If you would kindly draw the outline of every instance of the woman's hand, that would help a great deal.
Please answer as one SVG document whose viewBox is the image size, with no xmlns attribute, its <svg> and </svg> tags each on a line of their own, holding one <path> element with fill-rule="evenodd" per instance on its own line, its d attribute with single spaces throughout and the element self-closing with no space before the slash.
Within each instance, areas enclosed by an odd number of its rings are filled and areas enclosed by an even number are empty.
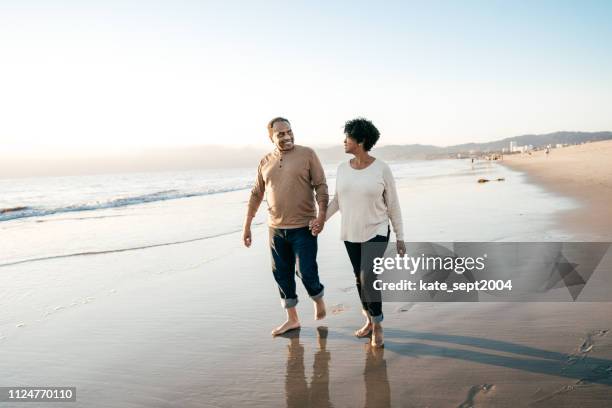
<svg viewBox="0 0 612 408">
<path fill-rule="evenodd" d="M 403 240 L 397 240 L 396 244 L 397 248 L 397 253 L 402 256 L 404 256 L 406 252 L 406 249 L 405 244 Z"/>
</svg>

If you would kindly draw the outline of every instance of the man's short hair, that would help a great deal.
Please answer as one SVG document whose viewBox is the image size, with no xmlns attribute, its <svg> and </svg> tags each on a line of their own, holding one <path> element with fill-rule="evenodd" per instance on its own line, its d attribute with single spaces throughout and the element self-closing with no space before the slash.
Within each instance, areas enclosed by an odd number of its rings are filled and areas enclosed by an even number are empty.
<svg viewBox="0 0 612 408">
<path fill-rule="evenodd" d="M 290 126 L 290 123 L 288 119 L 281 117 L 276 117 L 274 118 L 268 122 L 267 128 L 269 133 L 270 138 L 271 137 L 273 133 L 273 127 L 275 123 L 280 122 L 285 122 L 289 124 Z"/>
<path fill-rule="evenodd" d="M 363 143 L 364 150 L 370 151 L 379 139 L 380 133 L 376 127 L 374 126 L 372 122 L 364 118 L 356 118 L 346 122 L 344 128 L 344 133 L 359 143 Z"/>
</svg>

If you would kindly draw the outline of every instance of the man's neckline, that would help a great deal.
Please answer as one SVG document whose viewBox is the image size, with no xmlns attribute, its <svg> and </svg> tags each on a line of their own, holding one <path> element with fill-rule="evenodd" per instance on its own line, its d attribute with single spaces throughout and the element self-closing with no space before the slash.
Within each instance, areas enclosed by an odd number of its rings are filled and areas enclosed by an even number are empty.
<svg viewBox="0 0 612 408">
<path fill-rule="evenodd" d="M 274 152 L 275 154 L 280 155 L 285 155 L 294 151 L 296 151 L 295 150 L 297 146 L 295 144 L 291 149 L 287 150 L 281 150 L 276 147 L 275 146 Z"/>
</svg>

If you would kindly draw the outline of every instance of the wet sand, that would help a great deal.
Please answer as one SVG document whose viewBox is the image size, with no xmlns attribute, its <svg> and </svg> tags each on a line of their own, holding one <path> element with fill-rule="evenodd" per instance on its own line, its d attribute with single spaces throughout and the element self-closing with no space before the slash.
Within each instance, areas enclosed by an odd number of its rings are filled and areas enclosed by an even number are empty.
<svg viewBox="0 0 612 408">
<path fill-rule="evenodd" d="M 364 339 L 353 338 L 352 331 L 361 324 L 357 296 L 350 283 L 348 261 L 335 252 L 336 237 L 322 237 L 320 262 L 326 286 L 329 315 L 324 321 L 314 322 L 312 304 L 300 286 L 302 330 L 273 339 L 268 332 L 283 316 L 271 278 L 263 228 L 257 228 L 253 249 L 240 251 L 233 235 L 215 241 L 216 248 L 235 248 L 230 259 L 222 257 L 191 268 L 146 274 L 136 283 L 119 284 L 116 291 L 97 295 L 88 302 L 56 311 L 51 318 L 30 322 L 0 343 L 3 384 L 76 385 L 78 407 L 243 407 L 311 406 L 426 407 L 512 407 L 532 405 L 546 407 L 605 407 L 612 396 L 612 323 L 609 304 L 575 303 L 462 303 L 385 304 L 386 347 L 379 351 L 371 350 Z M 151 271 L 165 258 L 214 247 L 193 243 L 182 249 L 151 249 L 149 253 L 118 253 L 110 261 L 120 265 L 136 265 Z M 74 258 L 71 267 L 86 267 L 90 260 Z"/>
<path fill-rule="evenodd" d="M 0 267 L 3 293 L 12 296 L 0 299 L 5 330 L 0 335 L 1 385 L 77 386 L 77 402 L 66 406 L 83 407 L 450 407 L 607 407 L 612 399 L 612 307 L 611 303 L 385 303 L 385 349 L 372 351 L 365 340 L 351 335 L 362 322 L 350 264 L 339 237 L 339 216 L 329 222 L 319 241 L 319 265 L 326 292 L 328 318 L 314 322 L 312 304 L 298 282 L 302 329 L 273 339 L 268 332 L 284 318 L 271 273 L 265 225 L 255 225 L 253 248 L 242 248 L 239 232 L 193 241 L 176 229 L 173 240 L 186 242 L 127 251 L 60 258 Z M 400 188 L 409 240 L 451 238 L 532 237 L 514 226 L 493 225 L 497 212 L 487 219 L 487 206 L 470 213 L 458 191 L 458 201 L 444 203 L 461 214 L 432 210 L 431 222 L 423 222 L 435 191 L 418 197 L 405 182 Z M 476 202 L 489 202 L 513 187 L 515 173 L 508 173 L 504 183 L 477 185 L 478 173 L 466 188 Z M 159 210 L 171 214 L 192 214 L 209 200 L 199 199 L 164 204 Z M 538 225 L 538 215 L 516 215 L 517 227 Z M 551 239 L 564 235 L 546 231 L 532 235 Z M 147 217 L 158 220 L 157 207 L 147 206 Z M 108 228 L 108 219 L 95 219 L 88 229 L 100 223 Z M 17 291 L 6 289 L 22 279 Z M 440 198 L 449 187 L 440 185 Z M 28 403 L 31 408 L 50 404 Z"/>
<path fill-rule="evenodd" d="M 544 186 L 548 189 L 557 193 L 577 199 L 581 205 L 579 208 L 562 212 L 558 216 L 559 222 L 579 233 L 586 239 L 612 240 L 612 141 L 597 142 L 552 149 L 548 155 L 543 151 L 538 151 L 531 154 L 517 154 L 504 156 L 503 164 L 513 169 L 526 172 L 529 178 L 534 182 Z"/>
</svg>

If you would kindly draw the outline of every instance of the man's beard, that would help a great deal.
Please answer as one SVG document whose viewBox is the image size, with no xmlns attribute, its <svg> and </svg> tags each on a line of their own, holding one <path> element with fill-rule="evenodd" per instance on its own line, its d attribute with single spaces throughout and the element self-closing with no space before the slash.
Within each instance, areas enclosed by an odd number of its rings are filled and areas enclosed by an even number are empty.
<svg viewBox="0 0 612 408">
<path fill-rule="evenodd" d="M 292 137 L 291 139 L 284 141 L 279 142 L 279 148 L 282 150 L 286 150 L 288 147 L 289 146 L 293 147 L 294 143 L 294 139 Z"/>
</svg>

